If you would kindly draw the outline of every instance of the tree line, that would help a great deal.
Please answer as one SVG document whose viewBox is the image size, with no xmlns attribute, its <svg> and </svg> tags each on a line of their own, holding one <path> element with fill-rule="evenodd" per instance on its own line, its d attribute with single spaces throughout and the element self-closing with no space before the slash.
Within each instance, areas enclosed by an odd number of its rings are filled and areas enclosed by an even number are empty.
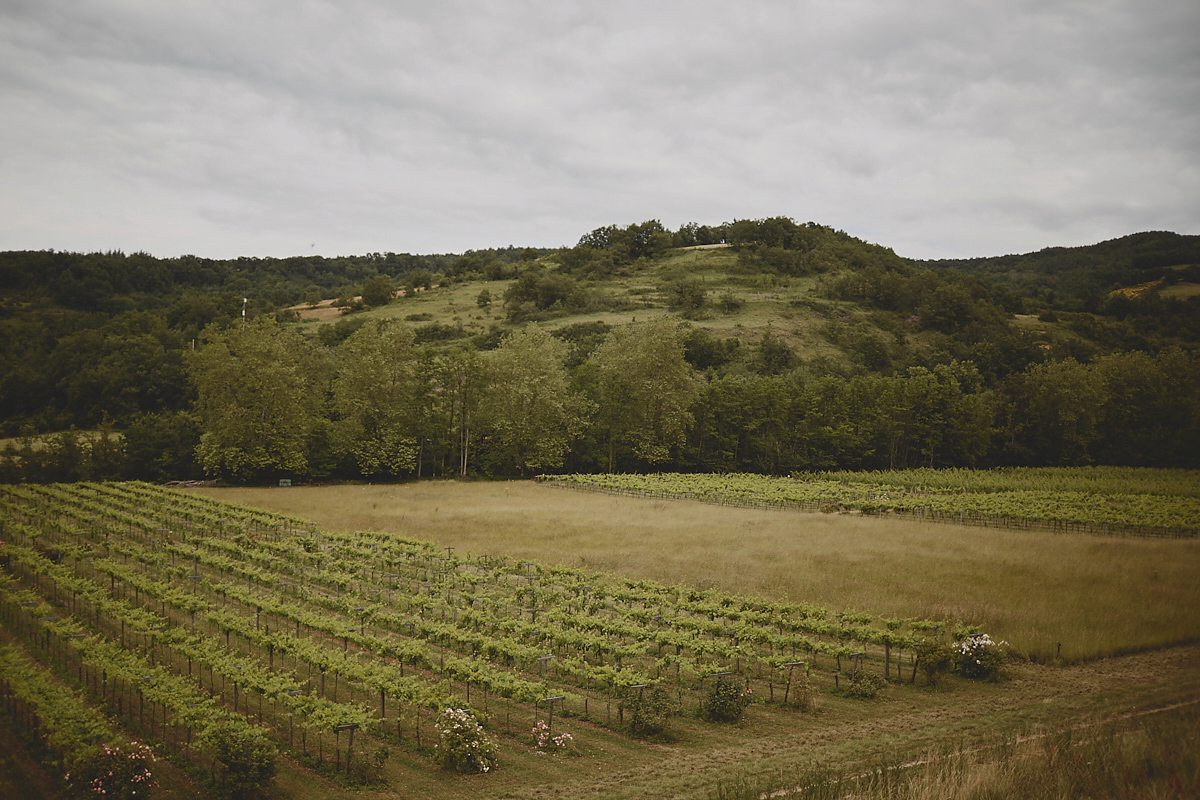
<svg viewBox="0 0 1200 800">
<path fill-rule="evenodd" d="M 975 364 L 956 360 L 890 374 L 817 375 L 798 368 L 783 373 L 698 370 L 695 330 L 667 315 L 569 341 L 532 324 L 511 331 L 491 351 L 419 344 L 409 324 L 370 320 L 332 348 L 268 317 L 206 329 L 184 362 L 196 399 L 187 410 L 144 415 L 117 436 L 108 428 L 89 438 L 64 433 L 36 448 L 29 443 L 0 459 L 0 481 L 135 477 L 159 480 L 206 475 L 241 481 L 417 478 L 431 476 L 516 476 L 548 471 L 749 471 L 773 474 L 826 469 L 1106 464 L 1200 467 L 1200 359 L 1181 349 L 1110 354 L 1085 363 L 1069 358 L 1044 361 L 987 385 Z"/>
</svg>

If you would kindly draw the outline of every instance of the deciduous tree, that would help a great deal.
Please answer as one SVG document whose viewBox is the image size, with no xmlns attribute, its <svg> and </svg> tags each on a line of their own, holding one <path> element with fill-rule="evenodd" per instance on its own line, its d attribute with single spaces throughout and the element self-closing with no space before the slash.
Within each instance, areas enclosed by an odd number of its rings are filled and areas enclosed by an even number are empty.
<svg viewBox="0 0 1200 800">
<path fill-rule="evenodd" d="M 506 337 L 488 357 L 489 386 L 484 405 L 487 430 L 496 447 L 502 451 L 504 460 L 522 474 L 528 469 L 561 467 L 565 452 L 585 425 L 585 416 L 590 404 L 570 387 L 565 362 L 569 346 L 536 326 L 528 325 Z"/>
<path fill-rule="evenodd" d="M 190 354 L 189 372 L 198 394 L 196 407 L 203 432 L 196 453 L 206 473 L 248 478 L 275 473 L 303 473 L 307 467 L 305 437 L 317 410 L 317 393 L 310 391 L 312 365 L 306 340 L 265 316 L 247 323 L 238 323 L 226 330 L 206 329 L 200 347 Z"/>
<path fill-rule="evenodd" d="M 338 350 L 338 370 L 333 385 L 334 408 L 338 416 L 336 428 L 345 451 L 351 453 L 362 475 L 388 474 L 393 475 L 415 468 L 418 452 L 417 433 L 417 386 L 416 381 L 417 353 L 414 334 L 407 326 L 392 322 L 367 323 L 347 339 Z"/>
<path fill-rule="evenodd" d="M 699 383 L 684 357 L 686 332 L 669 318 L 659 318 L 648 322 L 631 324 L 612 330 L 590 359 L 594 380 L 592 390 L 597 405 L 596 424 L 606 447 L 609 472 L 614 470 L 618 453 L 627 452 L 648 463 L 660 463 L 668 460 L 672 448 L 682 443 L 693 418 L 690 409 L 699 389 Z"/>
</svg>

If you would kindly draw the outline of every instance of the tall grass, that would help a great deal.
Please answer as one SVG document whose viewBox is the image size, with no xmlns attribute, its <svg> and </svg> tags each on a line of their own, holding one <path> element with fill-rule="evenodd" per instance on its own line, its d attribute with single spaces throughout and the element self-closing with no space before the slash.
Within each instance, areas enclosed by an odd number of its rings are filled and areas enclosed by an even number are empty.
<svg viewBox="0 0 1200 800">
<path fill-rule="evenodd" d="M 1200 639 L 1200 540 L 1129 539 L 992 529 L 851 516 L 717 507 L 689 501 L 657 501 L 562 491 L 527 482 L 483 483 L 425 482 L 404 485 L 195 490 L 231 501 L 295 514 L 336 530 L 386 529 L 456 548 L 456 555 L 492 553 L 676 584 L 718 588 L 732 593 L 813 602 L 834 610 L 860 609 L 891 617 L 948 618 L 976 624 L 1029 657 L 1070 661 Z"/>
<path fill-rule="evenodd" d="M 714 800 L 759 800 L 764 797 L 800 800 L 922 800 L 929 798 L 1032 800 L 1065 800 L 1072 798 L 1110 800 L 1181 800 L 1200 796 L 1200 714 L 1195 705 L 1138 719 L 1136 725 L 1120 722 L 1038 738 L 1008 741 L 995 747 L 963 752 L 934 753 L 914 762 L 890 764 L 851 773 L 837 773 L 817 768 L 786 778 L 782 776 L 754 779 L 740 777 L 718 784 L 708 795 Z"/>
</svg>

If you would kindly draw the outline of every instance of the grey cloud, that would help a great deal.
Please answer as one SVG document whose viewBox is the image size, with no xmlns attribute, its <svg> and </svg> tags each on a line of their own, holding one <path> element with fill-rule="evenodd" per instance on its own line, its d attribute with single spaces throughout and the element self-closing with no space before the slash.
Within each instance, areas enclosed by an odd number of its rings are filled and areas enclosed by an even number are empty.
<svg viewBox="0 0 1200 800">
<path fill-rule="evenodd" d="M 1154 226 L 1196 232 L 1200 63 L 1189 37 L 1200 17 L 1193 4 L 1077 3 L 644 3 L 94 2 L 8 4 L 0 13 L 0 100 L 19 113 L 0 128 L 1 247 L 139 247 L 161 253 L 286 254 L 310 247 L 329 252 L 458 250 L 504 243 L 569 244 L 594 226 L 660 217 L 669 225 L 781 213 L 863 232 L 909 256 L 975 255 L 1089 241 Z"/>
</svg>

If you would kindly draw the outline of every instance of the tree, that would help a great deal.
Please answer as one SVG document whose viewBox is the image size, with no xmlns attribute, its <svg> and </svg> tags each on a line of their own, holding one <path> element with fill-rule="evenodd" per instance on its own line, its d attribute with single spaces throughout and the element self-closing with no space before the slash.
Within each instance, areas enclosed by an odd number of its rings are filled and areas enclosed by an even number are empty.
<svg viewBox="0 0 1200 800">
<path fill-rule="evenodd" d="M 198 393 L 196 408 L 203 432 L 196 452 L 205 473 L 251 478 L 273 473 L 302 473 L 306 470 L 305 437 L 317 410 L 314 393 L 310 391 L 313 363 L 306 340 L 265 316 L 251 322 L 237 324 L 226 330 L 207 327 L 197 350 L 190 353 L 189 373 Z"/>
<path fill-rule="evenodd" d="M 1020 463 L 1051 466 L 1087 464 L 1091 461 L 1090 450 L 1096 438 L 1107 398 L 1105 383 L 1093 369 L 1072 359 L 1036 364 L 1025 372 L 1008 376 L 998 387 L 997 426 L 1003 436 L 1002 453 L 1005 460 Z"/>
<path fill-rule="evenodd" d="M 459 348 L 444 353 L 435 361 L 438 383 L 435 391 L 426 396 L 438 402 L 441 410 L 437 417 L 445 422 L 449 439 L 454 443 L 449 448 L 456 450 L 458 474 L 465 476 L 468 470 L 473 443 L 474 425 L 482 397 L 485 393 L 489 375 L 485 364 L 478 351 L 468 348 Z"/>
<path fill-rule="evenodd" d="M 417 392 L 416 379 L 417 353 L 414 334 L 408 327 L 392 322 L 375 322 L 363 326 L 348 338 L 338 350 L 338 372 L 333 384 L 333 405 L 337 415 L 337 437 L 344 451 L 351 453 L 362 475 L 388 474 L 397 475 L 415 467 L 418 452 L 416 416 L 413 412 Z"/>
<path fill-rule="evenodd" d="M 592 391 L 597 407 L 596 424 L 607 450 L 607 469 L 613 471 L 618 453 L 627 451 L 648 463 L 661 463 L 669 458 L 671 448 L 681 444 L 693 419 L 690 409 L 699 389 L 699 383 L 684 357 L 686 332 L 669 318 L 659 318 L 648 322 L 632 324 L 614 329 L 589 359 L 592 369 Z"/>
<path fill-rule="evenodd" d="M 523 475 L 528 468 L 559 467 L 570 444 L 583 428 L 590 404 L 570 387 L 565 361 L 569 349 L 567 344 L 531 324 L 505 337 L 498 348 L 488 355 L 490 382 L 484 405 L 487 431 L 507 463 Z"/>
<path fill-rule="evenodd" d="M 363 303 L 368 306 L 375 307 L 386 305 L 391 302 L 394 290 L 391 278 L 385 274 L 380 274 L 371 278 L 363 285 L 362 294 Z"/>
</svg>

